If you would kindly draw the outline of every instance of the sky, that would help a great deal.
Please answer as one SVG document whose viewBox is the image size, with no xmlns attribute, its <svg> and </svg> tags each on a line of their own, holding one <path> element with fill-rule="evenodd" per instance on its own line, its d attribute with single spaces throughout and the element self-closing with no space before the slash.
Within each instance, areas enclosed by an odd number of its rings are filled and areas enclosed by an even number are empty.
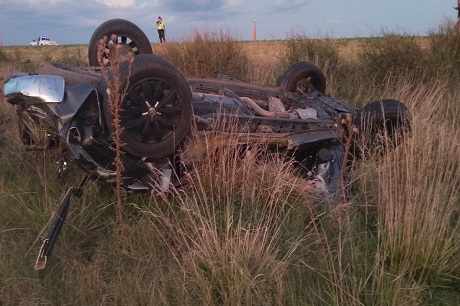
<svg viewBox="0 0 460 306">
<path fill-rule="evenodd" d="M 194 30 L 213 32 L 222 29 L 231 33 L 233 37 L 242 40 L 253 40 L 254 23 L 257 29 L 257 40 L 270 40 L 285 39 L 292 35 L 300 35 L 308 37 L 348 38 L 378 36 L 384 33 L 396 33 L 412 35 L 426 35 L 431 31 L 435 31 L 448 20 L 457 21 L 456 0 L 226 0 L 0 0 L 0 37 L 4 46 L 19 45 L 27 45 L 38 36 L 45 36 L 63 45 L 70 44 L 87 44 L 94 30 L 104 21 L 115 18 L 126 19 L 136 24 L 144 31 L 151 42 L 159 42 L 155 24 L 158 16 L 162 17 L 166 27 L 166 38 L 170 41 L 187 39 Z"/>
</svg>

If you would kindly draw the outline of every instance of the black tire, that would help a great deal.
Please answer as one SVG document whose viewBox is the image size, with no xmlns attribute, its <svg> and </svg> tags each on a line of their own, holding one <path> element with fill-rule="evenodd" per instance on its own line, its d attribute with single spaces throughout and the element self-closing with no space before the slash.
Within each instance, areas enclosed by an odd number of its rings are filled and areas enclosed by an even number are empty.
<svg viewBox="0 0 460 306">
<path fill-rule="evenodd" d="M 60 63 L 50 62 L 42 62 L 39 66 L 37 70 L 38 74 L 46 75 L 50 75 L 61 76 L 63 77 L 67 85 L 72 85 L 84 82 L 91 82 L 94 86 L 98 86 L 103 83 L 102 74 L 90 68 L 86 69 L 64 64 Z"/>
<path fill-rule="evenodd" d="M 313 63 L 304 61 L 305 62 L 299 62 L 289 67 L 284 74 L 277 79 L 276 86 L 290 92 L 296 92 L 301 94 L 310 92 L 312 87 L 321 93 L 325 95 L 326 87 L 326 79 L 322 71 L 315 65 Z"/>
<path fill-rule="evenodd" d="M 120 83 L 122 88 L 129 84 L 127 93 L 121 104 L 120 120 L 123 131 L 121 135 L 121 140 L 124 145 L 124 150 L 138 157 L 160 158 L 173 154 L 181 143 L 189 134 L 191 129 L 192 109 L 192 95 L 187 81 L 176 67 L 164 59 L 153 55 L 140 55 L 135 57 L 131 67 L 127 61 L 120 65 Z M 106 97 L 103 106 L 105 120 L 110 131 L 114 132 L 112 111 Z"/>
<path fill-rule="evenodd" d="M 111 19 L 101 24 L 94 32 L 90 40 L 88 48 L 88 53 L 89 65 L 93 67 L 100 66 L 98 60 L 98 46 L 100 39 L 104 39 L 106 47 L 103 56 L 103 61 L 105 66 L 110 66 L 110 45 L 117 44 L 121 44 L 122 46 L 120 53 L 125 54 L 131 51 L 134 55 L 147 54 L 153 54 L 151 45 L 146 35 L 138 26 L 131 22 L 123 19 Z M 111 37 L 112 35 L 115 35 L 112 40 Z"/>
<path fill-rule="evenodd" d="M 410 132 L 410 114 L 406 106 L 400 101 L 392 99 L 384 99 L 369 103 L 358 112 L 353 122 L 358 129 L 358 133 L 355 139 L 355 155 L 360 156 L 364 153 L 367 154 L 377 151 L 381 153 L 386 153 L 400 143 L 403 138 Z"/>
</svg>

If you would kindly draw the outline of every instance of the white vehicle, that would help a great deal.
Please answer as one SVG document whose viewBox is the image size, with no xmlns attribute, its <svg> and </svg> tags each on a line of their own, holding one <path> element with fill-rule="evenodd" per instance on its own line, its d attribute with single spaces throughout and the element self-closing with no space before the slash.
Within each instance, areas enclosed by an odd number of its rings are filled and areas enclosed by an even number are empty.
<svg viewBox="0 0 460 306">
<path fill-rule="evenodd" d="M 57 45 L 57 42 L 53 41 L 48 38 L 43 36 L 39 36 L 39 37 L 33 40 L 30 44 L 31 45 Z"/>
</svg>

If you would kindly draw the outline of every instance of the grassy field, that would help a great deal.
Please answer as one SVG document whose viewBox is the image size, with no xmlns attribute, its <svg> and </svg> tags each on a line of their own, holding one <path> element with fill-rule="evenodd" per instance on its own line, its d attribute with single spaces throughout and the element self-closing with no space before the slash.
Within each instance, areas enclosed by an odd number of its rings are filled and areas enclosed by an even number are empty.
<svg viewBox="0 0 460 306">
<path fill-rule="evenodd" d="M 300 35 L 276 42 L 238 42 L 221 33 L 207 33 L 203 36 L 192 36 L 189 41 L 153 45 L 154 52 L 174 63 L 186 76 L 210 77 L 217 70 L 259 84 L 272 85 L 288 65 L 300 60 L 309 60 L 319 66 L 327 76 L 327 93 L 359 107 L 384 97 L 404 101 L 412 115 L 412 136 L 385 157 L 369 155 L 354 165 L 351 177 L 351 198 L 346 202 L 315 204 L 305 187 L 305 182 L 294 175 L 290 165 L 275 158 L 267 158 L 262 164 L 250 158 L 241 161 L 236 151 L 231 149 L 198 165 L 188 188 L 173 191 L 169 196 L 158 194 L 128 194 L 123 207 L 123 227 L 116 227 L 114 189 L 109 186 L 91 182 L 82 198 L 73 201 L 66 224 L 46 269 L 34 272 L 34 262 L 55 201 L 67 186 L 77 184 L 84 174 L 72 166 L 66 180 L 59 182 L 54 180 L 57 157 L 51 152 L 29 153 L 22 148 L 17 133 L 14 109 L 0 96 L 0 305 L 460 305 L 460 103 L 459 75 L 460 67 L 460 35 L 447 23 L 424 39 L 385 32 L 381 37 L 356 40 L 313 39 Z M 60 61 L 77 65 L 87 65 L 87 46 L 52 46 L 48 47 L 0 47 L 0 79 L 12 71 L 34 72 L 41 61 Z"/>
</svg>

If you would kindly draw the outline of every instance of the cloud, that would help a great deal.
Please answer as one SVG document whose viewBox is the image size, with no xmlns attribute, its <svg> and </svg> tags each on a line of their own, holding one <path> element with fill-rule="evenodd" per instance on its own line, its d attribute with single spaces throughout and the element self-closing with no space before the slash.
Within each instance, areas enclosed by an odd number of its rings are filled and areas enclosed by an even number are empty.
<svg viewBox="0 0 460 306">
<path fill-rule="evenodd" d="M 109 7 L 114 8 L 126 8 L 131 7 L 133 6 L 135 1 L 133 0 L 97 0 L 97 2 L 101 3 Z"/>
<path fill-rule="evenodd" d="M 5 3 L 5 5 L 9 3 L 19 6 L 25 6 L 37 8 L 53 6 L 58 4 L 67 2 L 71 2 L 71 0 L 3 0 L 5 1 L 0 1 L 0 3 Z"/>
<path fill-rule="evenodd" d="M 165 3 L 171 11 L 178 11 L 185 12 L 183 11 L 191 12 L 195 12 L 205 10 L 210 11 L 219 10 L 224 7 L 227 1 L 225 0 L 172 0 Z"/>
<path fill-rule="evenodd" d="M 229 6 L 237 6 L 241 4 L 242 4 L 242 0 L 227 0 L 227 1 L 226 5 Z"/>
<path fill-rule="evenodd" d="M 330 19 L 326 19 L 325 23 L 329 24 L 334 25 L 342 24 L 343 23 L 342 20 L 341 20 L 334 18 L 328 18 Z"/>
<path fill-rule="evenodd" d="M 292 0 L 288 1 L 282 0 L 276 0 L 273 4 L 265 8 L 265 13 L 270 14 L 275 13 L 294 12 L 298 12 L 302 10 L 305 6 L 309 5 L 312 1 L 313 0 Z"/>
</svg>

